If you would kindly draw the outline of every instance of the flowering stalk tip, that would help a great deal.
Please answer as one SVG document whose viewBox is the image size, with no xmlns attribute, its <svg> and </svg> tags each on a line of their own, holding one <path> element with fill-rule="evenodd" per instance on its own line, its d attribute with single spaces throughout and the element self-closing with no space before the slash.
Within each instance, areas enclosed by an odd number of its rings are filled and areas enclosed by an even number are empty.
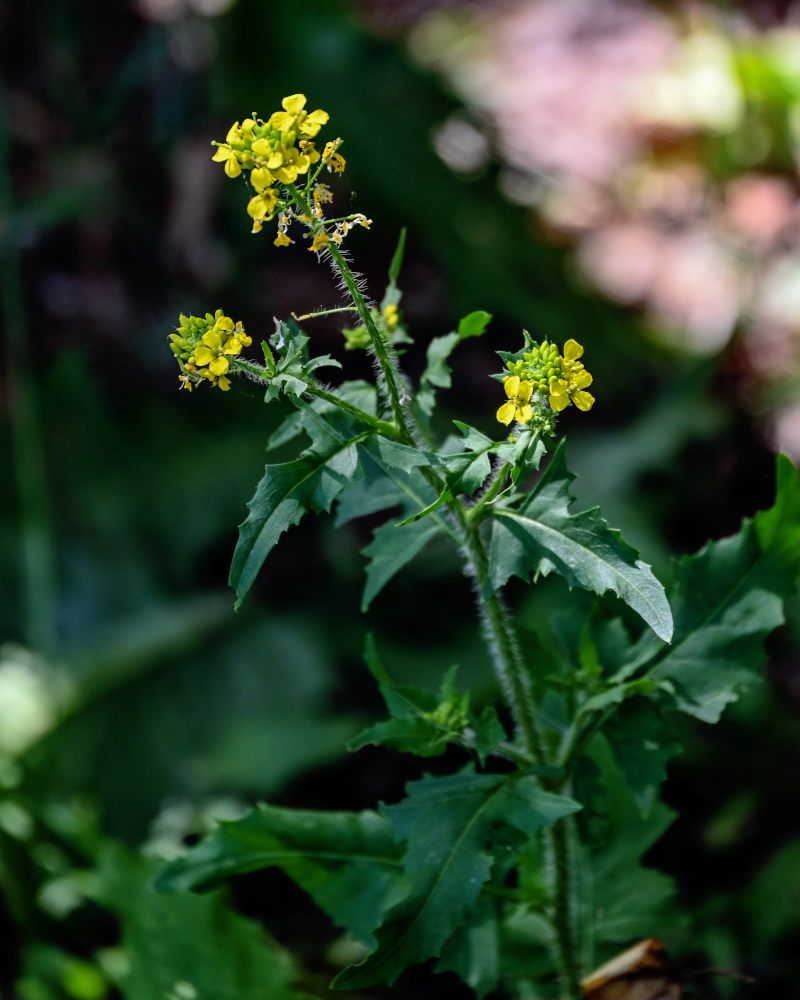
<svg viewBox="0 0 800 1000">
<path fill-rule="evenodd" d="M 502 379 L 508 401 L 497 410 L 497 420 L 507 426 L 514 420 L 520 423 L 528 423 L 538 414 L 542 417 L 548 416 L 547 411 L 560 412 L 572 403 L 583 412 L 591 409 L 595 398 L 586 390 L 592 383 L 592 377 L 582 364 L 583 347 L 573 339 L 566 341 L 562 355 L 555 345 L 546 340 L 536 345 L 526 334 L 526 344 L 522 351 L 507 360 L 506 367 L 511 374 Z"/>
<path fill-rule="evenodd" d="M 179 379 L 181 387 L 190 391 L 205 380 L 226 392 L 230 387 L 230 380 L 227 374 L 230 368 L 230 360 L 252 343 L 252 338 L 246 334 L 241 322 L 236 323 L 219 308 L 214 315 L 207 313 L 205 317 L 181 316 L 176 332 L 170 335 L 170 346 L 178 362 L 181 372 Z"/>
</svg>

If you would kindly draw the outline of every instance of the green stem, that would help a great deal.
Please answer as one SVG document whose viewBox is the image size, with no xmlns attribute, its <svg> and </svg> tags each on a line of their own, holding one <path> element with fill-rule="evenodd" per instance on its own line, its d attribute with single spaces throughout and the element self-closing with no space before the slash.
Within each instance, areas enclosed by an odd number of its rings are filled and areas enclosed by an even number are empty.
<svg viewBox="0 0 800 1000">
<path fill-rule="evenodd" d="M 486 597 L 490 590 L 488 575 L 488 556 L 482 539 L 476 526 L 468 523 L 466 510 L 459 504 L 462 525 L 465 537 L 464 550 L 473 573 L 479 609 L 493 663 L 506 701 L 514 718 L 518 735 L 528 754 L 539 763 L 547 764 L 547 754 L 530 685 L 529 676 L 515 627 L 499 594 L 495 592 Z"/>
<path fill-rule="evenodd" d="M 357 406 L 342 398 L 313 385 L 309 384 L 305 390 L 308 394 L 329 402 L 371 427 L 382 435 L 396 440 L 401 437 L 395 424 L 376 417 L 362 410 Z M 243 359 L 237 358 L 231 365 L 231 371 L 242 371 L 257 379 L 265 385 L 269 385 L 270 379 L 268 370 L 264 367 Z"/>
<path fill-rule="evenodd" d="M 469 510 L 468 515 L 471 522 L 476 523 L 480 520 L 483 511 L 486 506 L 493 501 L 502 490 L 506 480 L 513 467 L 510 463 L 503 463 L 496 471 L 488 487 L 483 494 L 478 500 Z"/>
<path fill-rule="evenodd" d="M 382 371 L 391 408 L 395 423 L 401 428 L 409 443 L 413 442 L 413 437 L 407 424 L 402 401 L 405 396 L 397 370 L 391 358 L 385 342 L 378 329 L 368 305 L 346 260 L 336 244 L 329 240 L 325 248 L 330 254 L 345 284 L 352 300 L 369 335 L 373 351 Z M 302 193 L 294 187 L 289 188 L 295 202 L 306 216 L 313 217 L 310 206 Z M 324 224 L 320 221 L 319 226 L 324 228 Z"/>
<path fill-rule="evenodd" d="M 575 865 L 570 849 L 570 817 L 561 817 L 547 832 L 545 840 L 550 850 L 553 879 L 553 923 L 555 936 L 554 945 L 564 988 L 570 1000 L 577 1000 L 581 998 L 579 962 L 576 945 L 575 918 L 573 903 L 574 885 L 572 877 Z"/>
<path fill-rule="evenodd" d="M 345 312 L 359 312 L 355 306 L 343 306 L 330 308 L 304 314 L 299 316 L 294 313 L 291 314 L 293 319 L 298 322 L 314 318 Z"/>
</svg>

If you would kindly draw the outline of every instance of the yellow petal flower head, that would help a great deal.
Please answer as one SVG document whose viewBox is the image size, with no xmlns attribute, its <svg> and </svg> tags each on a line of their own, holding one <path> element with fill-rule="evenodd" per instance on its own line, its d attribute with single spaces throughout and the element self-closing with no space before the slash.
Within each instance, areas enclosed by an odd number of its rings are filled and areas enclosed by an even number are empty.
<svg viewBox="0 0 800 1000">
<path fill-rule="evenodd" d="M 276 112 L 266 121 L 254 115 L 232 125 L 228 131 L 225 142 L 213 142 L 217 148 L 212 157 L 214 161 L 223 163 L 226 174 L 233 178 L 249 170 L 249 181 L 255 192 L 246 209 L 253 219 L 253 232 L 260 231 L 265 221 L 271 218 L 278 202 L 282 200 L 287 209 L 292 202 L 280 188 L 295 184 L 299 177 L 309 173 L 310 167 L 322 158 L 312 139 L 329 119 L 328 113 L 319 109 L 310 113 L 305 110 L 306 98 L 302 93 L 284 97 L 282 104 L 283 110 Z"/>
<path fill-rule="evenodd" d="M 594 397 L 585 391 L 592 382 L 592 377 L 585 369 L 580 359 L 584 348 L 573 339 L 567 340 L 562 356 L 554 344 L 544 341 L 538 344 L 531 343 L 528 337 L 529 349 L 523 351 L 522 356 L 508 362 L 507 367 L 511 374 L 531 381 L 537 394 L 547 396 L 551 409 L 558 412 L 573 404 L 583 411 L 590 409 L 594 402 Z"/>
<path fill-rule="evenodd" d="M 229 358 L 238 355 L 244 347 L 252 344 L 252 338 L 246 334 L 241 323 L 235 323 L 219 309 L 213 316 L 208 312 L 205 317 L 189 317 L 181 315 L 180 324 L 176 332 L 170 336 L 171 347 L 181 369 L 180 381 L 181 387 L 190 390 L 205 379 L 225 391 L 231 386 L 226 374 L 230 368 Z"/>
<path fill-rule="evenodd" d="M 284 98 L 282 102 L 283 112 L 274 112 L 268 123 L 281 132 L 292 135 L 291 141 L 294 141 L 293 133 L 299 133 L 303 136 L 311 138 L 318 134 L 320 128 L 328 122 L 329 116 L 327 112 L 319 109 L 310 113 L 305 111 L 306 97 L 302 94 L 296 94 Z"/>
<path fill-rule="evenodd" d="M 583 347 L 571 338 L 565 343 L 561 366 L 561 375 L 549 383 L 549 399 L 551 407 L 557 411 L 561 411 L 572 402 L 582 411 L 588 411 L 595 401 L 593 395 L 585 391 L 592 383 L 593 379 L 579 360 L 583 354 Z"/>
<path fill-rule="evenodd" d="M 510 424 L 513 419 L 521 423 L 528 423 L 533 418 L 533 410 L 530 404 L 530 400 L 533 392 L 533 382 L 521 379 L 515 375 L 504 379 L 504 389 L 509 400 L 499 408 L 496 415 L 498 421 L 506 425 Z"/>
</svg>

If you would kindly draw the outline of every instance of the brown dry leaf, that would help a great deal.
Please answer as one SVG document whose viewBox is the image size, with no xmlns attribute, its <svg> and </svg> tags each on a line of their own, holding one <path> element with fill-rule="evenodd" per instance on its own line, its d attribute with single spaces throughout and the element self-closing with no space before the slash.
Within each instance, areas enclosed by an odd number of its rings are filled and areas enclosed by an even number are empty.
<svg viewBox="0 0 800 1000">
<path fill-rule="evenodd" d="M 659 938 L 647 938 L 616 956 L 593 972 L 580 983 L 585 1000 L 681 1000 L 682 986 L 671 975 L 664 946 Z"/>
</svg>

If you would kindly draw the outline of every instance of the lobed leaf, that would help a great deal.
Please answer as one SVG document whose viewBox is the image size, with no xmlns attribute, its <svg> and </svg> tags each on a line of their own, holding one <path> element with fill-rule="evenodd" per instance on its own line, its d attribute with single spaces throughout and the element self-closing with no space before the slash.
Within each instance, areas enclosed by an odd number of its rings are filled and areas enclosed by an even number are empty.
<svg viewBox="0 0 800 1000">
<path fill-rule="evenodd" d="M 737 535 L 707 544 L 698 554 L 677 561 L 671 601 L 675 612 L 675 632 L 672 646 L 666 650 L 643 636 L 619 671 L 617 678 L 643 673 L 671 691 L 671 701 L 678 709 L 706 722 L 717 722 L 726 705 L 736 700 L 741 689 L 754 681 L 764 660 L 764 639 L 784 621 L 783 601 L 793 593 L 800 564 L 800 476 L 786 457 L 779 456 L 777 466 L 777 494 L 773 506 L 745 522 Z"/>
<path fill-rule="evenodd" d="M 333 981 L 337 988 L 358 989 L 382 982 L 392 984 L 400 973 L 410 965 L 440 954 L 445 941 L 463 924 L 476 905 L 481 889 L 490 874 L 493 862 L 491 851 L 497 827 L 509 824 L 529 837 L 540 827 L 549 825 L 580 807 L 568 799 L 542 791 L 533 777 L 510 777 L 464 772 L 451 776 L 422 779 L 407 786 L 407 798 L 396 805 L 382 808 L 383 815 L 389 818 L 398 836 L 408 842 L 403 864 L 412 888 L 408 896 L 387 913 L 385 921 L 375 934 L 379 946 L 363 963 L 345 970 Z"/>
<path fill-rule="evenodd" d="M 422 412 L 428 416 L 432 413 L 435 401 L 435 388 L 449 388 L 451 384 L 451 370 L 447 360 L 458 343 L 467 338 L 481 335 L 492 318 L 490 314 L 482 310 L 478 310 L 462 318 L 456 331 L 433 339 L 428 345 L 426 367 L 420 380 L 417 402 Z"/>
<path fill-rule="evenodd" d="M 247 518 L 239 527 L 239 538 L 234 553 L 228 582 L 237 592 L 236 608 L 240 606 L 267 557 L 285 530 L 297 524 L 308 511 L 328 511 L 346 483 L 359 474 L 359 455 L 356 445 L 370 433 L 363 432 L 347 437 L 331 422 L 305 405 L 305 428 L 313 440 L 313 445 L 293 461 L 266 466 L 265 473 L 248 505 L 250 512 Z"/>
<path fill-rule="evenodd" d="M 261 805 L 240 820 L 222 823 L 207 837 L 185 855 L 166 866 L 157 879 L 157 888 L 167 891 L 210 888 L 235 875 L 271 867 L 279 867 L 310 895 L 331 918 L 361 940 L 371 941 L 370 932 L 380 921 L 383 912 L 407 890 L 400 862 L 402 850 L 387 819 L 371 811 L 358 813 L 297 810 Z"/>
<path fill-rule="evenodd" d="M 271 1000 L 301 1000 L 305 993 L 291 985 L 292 967 L 289 957 L 257 924 L 234 913 L 220 892 L 201 897 L 186 894 L 169 896 L 153 891 L 150 883 L 158 862 L 129 854 L 121 845 L 106 845 L 99 861 L 96 898 L 119 918 L 122 932 L 120 943 L 128 960 L 128 969 L 120 975 L 119 987 L 126 1000 L 179 1000 L 188 996 L 219 1000 L 239 1000 L 244 996 L 261 996 L 267 982 Z"/>
<path fill-rule="evenodd" d="M 570 586 L 578 586 L 601 595 L 610 590 L 636 611 L 661 639 L 669 642 L 673 629 L 672 616 L 664 589 L 647 564 L 638 559 L 636 551 L 625 542 L 618 531 L 609 528 L 596 508 L 576 514 L 568 512 L 573 500 L 569 492 L 569 485 L 574 476 L 567 470 L 563 440 L 556 450 L 546 471 L 532 492 L 515 506 L 497 506 L 491 509 L 494 517 L 489 552 L 489 579 L 492 592 L 505 584 L 513 574 L 525 580 L 554 571 L 564 576 Z"/>
</svg>

